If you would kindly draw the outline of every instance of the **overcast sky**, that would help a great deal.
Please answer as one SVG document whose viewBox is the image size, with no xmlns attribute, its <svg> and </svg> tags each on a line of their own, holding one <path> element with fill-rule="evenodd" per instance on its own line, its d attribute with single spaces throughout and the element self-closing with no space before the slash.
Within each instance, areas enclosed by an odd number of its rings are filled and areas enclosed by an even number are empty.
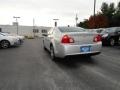
<svg viewBox="0 0 120 90">
<path fill-rule="evenodd" d="M 79 20 L 79 21 L 83 21 L 84 19 L 89 18 L 89 16 L 93 14 L 93 4 L 94 0 L 0 0 L 0 24 L 11 24 L 16 20 L 12 17 L 15 16 L 17 16 L 22 17 L 18 20 L 20 25 L 33 25 L 33 18 L 35 18 L 35 24 L 41 26 L 54 26 L 53 19 L 56 18 L 61 19 L 58 21 L 58 25 L 60 26 L 69 25 L 67 24 L 74 26 L 75 24 L 75 16 L 77 12 Z M 109 2 L 114 2 L 116 5 L 119 0 L 97 0 L 97 3 L 96 12 L 100 10 L 101 4 L 104 2 L 111 3 Z"/>
</svg>

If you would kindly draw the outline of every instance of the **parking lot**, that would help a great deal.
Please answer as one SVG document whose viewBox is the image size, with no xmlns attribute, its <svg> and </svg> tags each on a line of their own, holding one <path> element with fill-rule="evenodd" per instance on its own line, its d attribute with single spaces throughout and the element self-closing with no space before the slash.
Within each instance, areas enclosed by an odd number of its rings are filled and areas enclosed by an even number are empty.
<svg viewBox="0 0 120 90">
<path fill-rule="evenodd" d="M 32 40 L 25 40 L 24 44 L 22 46 L 18 47 L 14 47 L 6 49 L 0 49 L 0 90 L 120 90 L 120 46 L 110 47 L 104 47 L 102 48 L 102 52 L 100 55 L 89 58 L 81 57 L 78 56 L 67 59 L 61 60 L 57 62 L 53 62 L 50 58 L 50 57 L 49 53 L 43 50 L 42 41 L 42 39 L 34 39 Z"/>
</svg>

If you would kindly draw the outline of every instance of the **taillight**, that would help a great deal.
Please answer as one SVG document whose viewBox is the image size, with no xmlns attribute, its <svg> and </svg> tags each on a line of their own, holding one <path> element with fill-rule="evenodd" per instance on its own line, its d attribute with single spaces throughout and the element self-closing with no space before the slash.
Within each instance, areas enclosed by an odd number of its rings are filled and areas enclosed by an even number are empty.
<svg viewBox="0 0 120 90">
<path fill-rule="evenodd" d="M 74 39 L 71 37 L 67 35 L 64 35 L 62 38 L 61 43 L 67 43 L 65 44 L 70 43 L 74 43 Z"/>
<path fill-rule="evenodd" d="M 101 35 L 96 35 L 93 40 L 94 42 L 98 42 L 102 41 L 102 39 Z"/>
</svg>

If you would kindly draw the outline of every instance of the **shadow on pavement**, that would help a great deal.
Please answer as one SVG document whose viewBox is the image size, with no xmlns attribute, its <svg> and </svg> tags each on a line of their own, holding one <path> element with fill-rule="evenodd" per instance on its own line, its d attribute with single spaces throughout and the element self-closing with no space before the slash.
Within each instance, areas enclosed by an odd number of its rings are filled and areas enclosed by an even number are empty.
<svg viewBox="0 0 120 90">
<path fill-rule="evenodd" d="M 72 57 L 68 57 L 64 59 L 58 59 L 55 63 L 61 67 L 72 69 L 74 69 L 78 68 L 82 65 L 94 65 L 92 66 L 96 65 L 96 64 L 95 60 L 91 57 L 77 56 L 70 56 Z"/>
<path fill-rule="evenodd" d="M 19 48 L 22 46 L 11 46 L 11 47 L 3 49 L 4 48 L 0 48 L 0 50 L 7 50 Z"/>
<path fill-rule="evenodd" d="M 114 46 L 103 46 L 103 48 L 109 48 L 116 49 L 120 49 L 120 45 L 116 45 Z"/>
<path fill-rule="evenodd" d="M 57 60 L 56 61 L 52 61 L 52 60 L 50 61 L 55 63 L 60 67 L 71 69 L 75 69 L 80 67 L 82 65 L 88 65 L 93 66 L 97 64 L 96 60 L 93 58 L 95 56 L 91 57 L 88 56 L 89 57 L 85 56 L 71 56 L 67 57 L 63 59 L 57 58 Z M 44 50 L 44 54 L 45 52 L 50 59 L 50 52 L 48 50 Z"/>
</svg>

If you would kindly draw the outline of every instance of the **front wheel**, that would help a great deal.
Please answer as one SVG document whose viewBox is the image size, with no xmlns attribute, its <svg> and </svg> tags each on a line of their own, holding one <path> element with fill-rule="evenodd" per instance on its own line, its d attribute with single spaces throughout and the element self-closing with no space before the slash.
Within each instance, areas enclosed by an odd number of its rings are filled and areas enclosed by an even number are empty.
<svg viewBox="0 0 120 90">
<path fill-rule="evenodd" d="M 5 40 L 0 42 L 0 47 L 4 49 L 8 48 L 10 45 L 9 41 Z"/>
<path fill-rule="evenodd" d="M 47 50 L 44 44 L 44 40 L 43 43 L 43 48 L 46 52 Z"/>
<path fill-rule="evenodd" d="M 110 46 L 114 46 L 115 45 L 115 41 L 112 37 L 110 40 Z"/>
<path fill-rule="evenodd" d="M 119 36 L 118 43 L 120 46 L 120 38 Z"/>
</svg>

